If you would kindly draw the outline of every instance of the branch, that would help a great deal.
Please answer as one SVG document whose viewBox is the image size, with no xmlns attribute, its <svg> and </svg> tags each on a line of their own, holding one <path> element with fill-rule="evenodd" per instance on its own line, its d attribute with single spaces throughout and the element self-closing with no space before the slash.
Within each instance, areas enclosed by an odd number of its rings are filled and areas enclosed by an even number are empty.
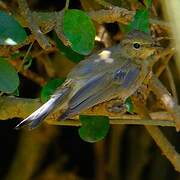
<svg viewBox="0 0 180 180">
<path fill-rule="evenodd" d="M 174 167 L 176 171 L 180 172 L 180 155 L 176 151 L 174 147 L 175 146 L 172 146 L 168 140 L 160 130 L 159 128 L 154 126 L 155 127 L 151 126 L 145 126 L 147 130 L 150 134 L 163 153 L 172 164 Z"/>
<path fill-rule="evenodd" d="M 177 171 L 180 172 L 180 155 L 178 153 L 168 140 L 160 130 L 158 127 L 149 125 L 145 125 L 145 127 L 152 137 L 163 153 L 172 164 Z M 136 111 L 144 118 L 149 118 L 150 120 L 151 116 L 149 114 L 147 109 L 144 104 L 140 102 L 140 98 L 139 100 L 138 97 L 133 97 L 133 102 L 136 106 Z"/>
<path fill-rule="evenodd" d="M 135 13 L 134 11 L 130 11 L 124 8 L 121 8 L 116 6 L 112 9 L 105 10 L 103 9 L 95 11 L 92 11 L 88 13 L 91 18 L 95 21 L 101 24 L 104 23 L 109 23 L 118 22 L 124 24 L 128 24 L 132 19 Z"/>
<path fill-rule="evenodd" d="M 173 115 L 172 116 L 176 123 L 176 130 L 179 131 L 180 131 L 180 107 L 177 103 L 173 98 L 166 88 L 163 85 L 159 79 L 154 75 L 153 78 L 152 77 L 149 83 L 149 86 L 156 95 L 163 103 L 168 112 L 169 112 Z"/>
<path fill-rule="evenodd" d="M 135 14 L 135 11 L 130 11 L 124 8 L 115 6 L 111 9 L 106 10 L 104 9 L 93 11 L 88 12 L 88 14 L 91 18 L 91 19 L 100 24 L 107 23 L 111 23 L 116 22 L 124 24 L 128 24 L 131 21 Z M 56 25 L 56 19 L 57 15 L 59 16 L 59 20 L 63 21 L 64 10 L 57 12 L 32 12 L 32 16 L 36 19 L 36 21 L 41 28 L 43 32 L 48 32 L 53 29 Z M 170 31 L 170 25 L 169 23 L 162 20 L 152 19 L 150 17 L 150 22 L 152 26 L 159 26 L 164 30 L 168 32 Z M 27 24 L 23 24 L 21 25 L 27 26 Z M 47 25 L 50 24 L 49 26 Z"/>
<path fill-rule="evenodd" d="M 142 119 L 141 116 L 137 115 L 122 115 L 110 113 L 104 109 L 104 104 L 100 104 L 95 107 L 88 110 L 83 113 L 83 114 L 90 115 L 102 115 L 109 116 L 110 120 L 110 124 L 129 124 L 144 125 L 148 125 L 169 126 L 175 126 L 175 123 L 172 118 L 170 114 L 166 112 L 155 112 L 150 114 L 152 119 Z M 25 118 L 35 110 L 42 105 L 42 104 L 39 99 L 28 99 L 24 98 L 8 97 L 5 96 L 0 98 L 0 119 L 3 120 L 15 118 Z M 81 125 L 79 121 L 77 116 L 70 120 L 62 121 L 57 121 L 58 118 L 60 113 L 56 111 L 45 119 L 48 124 L 57 125 L 79 126 Z"/>
<path fill-rule="evenodd" d="M 93 11 L 88 12 L 88 15 L 96 22 L 101 23 L 99 24 L 107 23 L 111 23 L 116 22 L 124 24 L 128 24 L 131 21 L 135 14 L 135 11 L 130 11 L 124 8 L 116 6 L 114 6 L 111 8 L 106 10 L 104 9 Z M 53 30 L 56 25 L 57 21 L 56 22 L 57 15 L 59 16 L 59 20 L 63 21 L 64 10 L 60 10 L 62 11 L 54 12 L 37 12 L 33 11 L 31 12 L 31 16 L 35 19 L 39 27 L 41 27 L 42 31 L 45 33 L 49 32 L 49 31 Z M 168 32 L 170 31 L 170 26 L 169 22 L 166 22 L 162 20 L 154 19 L 150 18 L 150 24 L 153 26 L 159 26 L 164 30 Z M 27 20 L 23 17 L 18 17 L 17 15 L 17 17 L 22 25 L 23 26 L 27 27 L 28 25 Z M 25 1 L 23 0 L 18 0 L 21 1 Z M 58 22 L 61 23 L 63 22 Z"/>
<path fill-rule="evenodd" d="M 46 50 L 47 49 L 51 48 L 51 45 L 46 37 L 47 36 L 44 36 L 35 20 L 36 18 L 35 16 L 34 18 L 30 10 L 26 1 L 27 0 L 18 0 L 19 7 L 21 12 L 21 15 L 26 19 L 28 26 L 32 32 L 38 42 L 42 48 Z"/>
<path fill-rule="evenodd" d="M 95 21 L 101 24 L 104 23 L 111 23 L 116 22 L 124 24 L 126 24 L 126 25 L 131 21 L 135 14 L 135 11 L 130 11 L 124 8 L 118 7 L 116 6 L 111 9 L 107 10 L 101 9 L 103 10 L 93 11 L 92 11 L 88 13 L 91 18 Z M 157 26 L 161 27 L 164 31 L 168 32 L 170 31 L 170 27 L 169 23 L 161 20 L 153 19 L 150 18 L 150 24 L 153 26 Z"/>
<path fill-rule="evenodd" d="M 26 0 L 18 0 L 18 2 L 20 9 L 21 17 L 17 16 L 16 18 L 18 19 L 22 26 L 30 28 L 31 31 L 35 38 L 38 42 L 42 48 L 46 50 L 52 48 L 52 47 L 47 38 L 44 34 L 45 34 L 51 31 L 51 30 L 55 30 L 55 31 L 59 38 L 63 43 L 65 45 L 69 47 L 70 43 L 66 38 L 63 33 L 62 26 L 63 23 L 64 9 L 58 12 L 31 12 L 27 5 Z M 103 4 L 106 8 L 106 4 L 110 9 L 106 10 L 103 9 L 89 12 L 88 14 L 92 19 L 93 20 L 101 24 L 104 23 L 111 23 L 116 22 L 124 24 L 128 24 L 133 18 L 135 13 L 135 11 L 130 11 L 124 8 L 119 7 L 115 6 L 111 6 L 109 3 Z M 150 19 L 150 22 L 151 26 L 155 27 L 160 28 L 164 31 L 169 32 L 171 28 L 170 27 L 169 23 L 161 20 L 154 19 Z M 100 0 L 95 0 L 98 2 L 104 3 L 106 1 Z"/>
<path fill-rule="evenodd" d="M 107 2 L 103 0 L 96 0 L 94 1 L 101 5 L 105 8 L 107 8 L 112 9 L 114 6 L 108 2 Z"/>
</svg>

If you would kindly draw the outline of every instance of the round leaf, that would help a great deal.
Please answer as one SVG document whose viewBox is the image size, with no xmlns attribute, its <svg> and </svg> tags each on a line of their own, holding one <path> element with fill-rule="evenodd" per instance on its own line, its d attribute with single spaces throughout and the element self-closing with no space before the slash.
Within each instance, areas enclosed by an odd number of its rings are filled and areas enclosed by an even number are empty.
<svg viewBox="0 0 180 180">
<path fill-rule="evenodd" d="M 70 42 L 71 44 L 71 48 L 76 52 L 85 55 L 89 54 L 92 50 L 94 46 L 95 33 L 95 28 L 90 18 L 85 12 L 79 10 L 71 9 L 73 10 L 69 10 L 65 11 L 63 23 L 63 27 L 64 33 L 66 37 Z"/>
<path fill-rule="evenodd" d="M 105 116 L 90 116 L 80 115 L 80 121 L 82 125 L 79 129 L 79 134 L 82 139 L 87 142 L 92 142 L 90 143 L 96 142 L 103 139 L 107 134 L 109 129 L 109 118 Z"/>
<path fill-rule="evenodd" d="M 25 31 L 15 19 L 11 16 L 6 13 L 1 11 L 0 14 L 0 45 L 17 45 L 19 43 L 24 42 L 27 36 Z"/>
<path fill-rule="evenodd" d="M 4 92 L 5 93 L 13 93 L 17 88 L 19 84 L 19 78 L 17 73 L 12 65 L 6 60 L 2 58 L 0 58 L 0 91 Z"/>
<path fill-rule="evenodd" d="M 58 38 L 57 35 L 53 34 L 54 35 L 53 38 L 56 43 L 57 47 L 64 56 L 65 56 L 70 60 L 75 63 L 77 63 L 84 59 L 84 55 L 79 54 L 74 51 L 69 47 L 65 46 Z"/>
<path fill-rule="evenodd" d="M 49 80 L 43 88 L 42 87 L 41 94 L 41 100 L 42 102 L 46 102 L 54 92 L 64 81 L 64 79 L 56 78 L 54 79 Z"/>
</svg>

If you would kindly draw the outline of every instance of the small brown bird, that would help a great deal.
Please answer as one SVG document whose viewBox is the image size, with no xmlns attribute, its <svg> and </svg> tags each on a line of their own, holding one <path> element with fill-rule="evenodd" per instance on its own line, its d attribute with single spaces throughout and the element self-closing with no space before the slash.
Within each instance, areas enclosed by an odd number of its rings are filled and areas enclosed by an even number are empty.
<svg viewBox="0 0 180 180">
<path fill-rule="evenodd" d="M 151 71 L 152 67 L 156 60 L 153 56 L 156 51 L 156 46 L 151 36 L 145 33 L 136 30 L 127 34 L 121 43 L 111 48 L 105 49 L 98 53 L 92 55 L 86 59 L 82 61 L 68 74 L 67 79 L 61 87 L 59 87 L 47 102 L 25 119 L 16 126 L 16 130 L 25 125 L 29 125 L 30 129 L 35 128 L 39 123 L 43 121 L 46 116 L 56 108 L 65 109 L 65 111 L 60 117 L 61 121 L 62 120 L 66 119 L 78 114 L 84 110 L 102 102 L 110 100 L 114 98 L 119 97 L 124 101 L 128 97 L 132 95 L 140 86 L 143 82 L 146 77 Z"/>
</svg>

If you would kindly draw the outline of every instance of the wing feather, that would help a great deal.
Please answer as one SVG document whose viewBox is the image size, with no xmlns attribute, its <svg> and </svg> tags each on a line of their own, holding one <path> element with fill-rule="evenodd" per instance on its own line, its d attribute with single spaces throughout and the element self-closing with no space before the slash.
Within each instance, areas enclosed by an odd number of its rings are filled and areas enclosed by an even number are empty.
<svg viewBox="0 0 180 180">
<path fill-rule="evenodd" d="M 60 118 L 61 119 L 66 119 L 73 115 L 80 113 L 82 110 L 87 109 L 97 104 L 111 99 L 115 96 L 121 93 L 121 90 L 125 90 L 132 85 L 133 81 L 135 81 L 137 78 L 140 72 L 135 66 L 127 71 L 121 68 L 116 70 L 115 73 L 111 72 L 106 73 L 97 75 L 97 76 L 92 78 L 87 82 L 85 86 L 84 86 L 73 96 L 69 102 L 68 107 L 68 108 L 65 112 Z M 128 92 L 127 95 L 128 97 Z"/>
</svg>

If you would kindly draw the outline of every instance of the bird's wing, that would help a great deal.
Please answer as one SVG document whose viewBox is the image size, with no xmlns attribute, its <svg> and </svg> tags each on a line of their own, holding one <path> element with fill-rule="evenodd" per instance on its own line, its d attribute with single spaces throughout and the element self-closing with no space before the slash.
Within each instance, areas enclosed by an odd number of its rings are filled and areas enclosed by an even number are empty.
<svg viewBox="0 0 180 180">
<path fill-rule="evenodd" d="M 132 84 L 137 78 L 140 72 L 140 70 L 136 67 L 132 67 L 128 69 L 123 69 L 121 66 L 121 68 L 114 70 L 116 71 L 110 72 L 102 73 L 95 76 L 89 80 L 87 82 L 71 99 L 68 104 L 68 108 L 65 112 L 60 118 L 61 119 L 66 119 L 73 115 L 80 113 L 83 110 L 91 107 L 95 105 L 104 101 L 109 100 L 113 97 L 121 93 L 120 91 L 124 89 L 129 88 Z"/>
<path fill-rule="evenodd" d="M 119 50 L 120 52 L 120 49 L 116 47 L 112 47 L 104 50 L 97 54 L 94 54 L 90 56 L 86 59 L 77 64 L 71 71 L 68 76 L 67 78 L 72 79 L 76 78 L 79 79 L 93 76 L 102 72 L 105 72 L 112 68 L 112 66 L 117 67 L 123 66 L 123 64 L 126 64 L 128 60 L 127 59 L 123 57 L 119 57 L 120 55 Z M 118 51 L 118 56 L 117 54 Z M 114 55 L 115 54 L 117 55 Z"/>
</svg>

